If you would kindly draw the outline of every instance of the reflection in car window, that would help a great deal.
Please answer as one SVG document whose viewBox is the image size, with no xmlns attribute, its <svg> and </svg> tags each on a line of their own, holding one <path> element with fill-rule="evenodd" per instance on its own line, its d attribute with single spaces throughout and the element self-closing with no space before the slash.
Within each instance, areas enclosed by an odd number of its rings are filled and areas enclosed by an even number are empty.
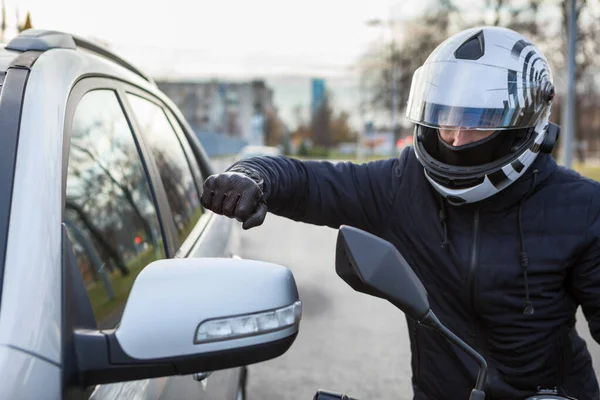
<svg viewBox="0 0 600 400">
<path fill-rule="evenodd" d="M 176 117 L 168 109 L 164 109 L 167 115 L 169 120 L 171 121 L 171 125 L 176 131 L 186 155 L 193 174 L 196 180 L 197 186 L 201 194 L 204 180 L 198 161 L 195 157 L 194 153 L 190 144 L 181 126 L 177 121 Z"/>
<path fill-rule="evenodd" d="M 153 154 L 164 186 L 167 198 L 171 208 L 180 243 L 185 240 L 202 214 L 199 191 L 194 179 L 187 159 L 180 142 L 163 109 L 154 103 L 141 97 L 129 94 L 128 99 L 141 129 L 141 133 Z"/>
<path fill-rule="evenodd" d="M 100 328 L 111 328 L 117 325 L 125 302 L 136 277 L 143 268 L 153 261 L 165 257 L 164 246 L 156 211 L 149 185 L 132 133 L 115 93 L 110 90 L 96 90 L 85 95 L 78 106 L 73 119 L 67 180 L 65 220 L 77 259 L 98 324 Z"/>
</svg>

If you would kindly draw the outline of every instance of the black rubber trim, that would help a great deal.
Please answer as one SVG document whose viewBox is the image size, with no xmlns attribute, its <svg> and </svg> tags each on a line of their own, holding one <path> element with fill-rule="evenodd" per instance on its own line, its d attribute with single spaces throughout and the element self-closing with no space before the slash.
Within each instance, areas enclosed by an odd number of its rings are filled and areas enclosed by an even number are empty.
<svg viewBox="0 0 600 400">
<path fill-rule="evenodd" d="M 523 170 L 524 166 L 519 159 L 517 159 L 511 163 L 511 165 L 515 171 L 519 173 Z"/>
<path fill-rule="evenodd" d="M 181 141 L 186 139 L 192 151 L 192 155 L 182 145 L 182 149 L 187 157 L 189 157 L 188 162 L 196 161 L 199 167 L 202 176 L 198 177 L 192 172 L 200 196 L 201 195 L 203 186 L 203 180 L 214 172 L 208 156 L 205 152 L 194 133 L 188 125 L 177 117 L 177 113 L 166 104 L 158 97 L 144 90 L 132 85 L 123 85 L 126 91 L 121 95 L 130 94 L 139 96 L 163 108 L 166 112 L 166 116 L 173 127 L 177 137 Z M 183 247 L 184 243 L 180 243 L 176 228 L 174 224 L 169 224 L 165 222 L 172 231 L 172 236 L 169 243 L 173 243 L 172 254 L 178 257 L 187 256 L 204 231 L 200 231 L 197 237 L 190 240 L 184 240 L 186 246 Z M 125 97 L 124 102 L 126 108 L 132 116 L 132 120 L 135 120 L 135 116 L 129 105 L 129 103 Z M 172 221 L 170 214 L 170 207 L 165 194 L 164 202 L 169 214 L 168 218 Z M 139 129 L 136 132 L 138 136 L 143 137 Z M 148 157 L 153 160 L 152 156 L 149 151 Z M 162 182 L 159 174 L 157 180 Z M 172 125 L 177 124 L 177 128 Z"/>
<path fill-rule="evenodd" d="M 127 94 L 136 88 L 128 84 L 124 83 L 119 85 L 119 95 L 121 103 L 126 112 L 131 128 L 142 151 L 147 170 L 152 180 L 156 194 L 156 201 L 158 209 L 160 209 L 161 221 L 163 228 L 163 235 L 164 240 L 167 245 L 167 258 L 172 258 L 176 253 L 180 245 L 177 232 L 171 210 L 163 183 L 155 161 L 153 153 L 145 141 L 135 114 L 127 98 Z M 145 92 L 141 92 L 140 96 L 162 107 L 162 106 L 156 99 Z"/>
<path fill-rule="evenodd" d="M 65 225 L 63 222 L 62 227 L 62 330 L 62 366 L 61 370 L 63 386 L 63 398 L 74 399 L 88 399 L 92 391 L 82 388 L 78 371 L 78 365 L 73 333 L 76 329 L 86 329 L 95 330 L 97 326 L 92 308 L 75 256 Z"/>
<path fill-rule="evenodd" d="M 204 181 L 206 178 L 202 173 L 201 167 L 186 136 L 183 129 L 169 108 L 165 106 L 164 109 L 166 115 L 179 141 L 183 151 L 189 164 L 195 162 L 198 167 L 201 175 L 199 177 L 193 168 L 189 168 L 194 178 L 194 180 L 199 196 L 203 195 L 202 194 Z M 189 145 L 184 147 L 182 142 L 185 142 Z"/>
<path fill-rule="evenodd" d="M 283 354 L 290 348 L 297 336 L 298 330 L 296 332 L 284 338 L 268 343 L 245 347 L 237 349 L 204 353 L 198 356 L 187 356 L 160 360 L 156 358 L 155 362 L 172 364 L 179 375 L 185 375 L 195 373 L 202 371 L 215 371 L 235 367 L 244 366 L 265 361 L 271 359 L 275 358 Z M 105 332 L 108 343 L 110 354 L 109 356 L 111 364 L 116 365 L 122 364 L 127 365 L 143 365 L 148 363 L 144 360 L 140 360 L 129 357 L 123 350 L 119 344 L 114 332 Z"/>
<path fill-rule="evenodd" d="M 31 50 L 23 53 L 18 56 L 11 62 L 10 67 L 13 68 L 20 68 L 31 69 L 37 60 L 44 52 Z"/>
<path fill-rule="evenodd" d="M 487 176 L 491 183 L 498 189 L 500 189 L 504 187 L 508 181 L 508 178 L 502 169 L 500 169 L 488 175 Z"/>
<path fill-rule="evenodd" d="M 75 332 L 75 344 L 79 369 L 79 381 L 82 388 L 92 385 L 178 375 L 187 375 L 204 371 L 216 371 L 260 362 L 275 358 L 285 353 L 292 346 L 298 332 L 284 338 L 268 343 L 231 350 L 206 353 L 195 356 L 188 356 L 165 359 L 158 359 L 151 362 L 132 358 L 125 354 L 117 340 L 114 331 L 97 331 L 81 330 Z"/>
<path fill-rule="evenodd" d="M 1 298 L 9 227 L 15 168 L 24 93 L 29 73 L 28 69 L 18 68 L 9 68 L 6 75 L 1 91 L 0 100 L 0 140 L 2 144 L 0 148 L 0 300 Z"/>
<path fill-rule="evenodd" d="M 83 330 L 74 332 L 74 338 L 78 368 L 79 387 L 83 389 L 87 387 L 99 384 L 103 384 L 176 375 L 178 373 L 170 363 L 150 363 L 130 365 L 114 365 L 110 359 L 109 343 L 105 334 L 99 331 L 87 331 Z"/>
<path fill-rule="evenodd" d="M 182 128 L 182 129 L 188 140 L 196 158 L 200 166 L 201 171 L 204 177 L 207 177 L 211 175 L 216 173 L 216 172 L 211 163 L 208 155 L 204 149 L 198 138 L 189 124 L 182 118 L 175 113 L 173 113 L 174 116 Z"/>
</svg>

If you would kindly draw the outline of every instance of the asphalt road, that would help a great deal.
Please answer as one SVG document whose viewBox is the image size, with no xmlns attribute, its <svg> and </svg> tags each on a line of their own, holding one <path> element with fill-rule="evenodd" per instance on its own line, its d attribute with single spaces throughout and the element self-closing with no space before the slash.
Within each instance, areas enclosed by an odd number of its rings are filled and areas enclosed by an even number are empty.
<svg viewBox="0 0 600 400">
<path fill-rule="evenodd" d="M 263 363 L 251 366 L 248 397 L 252 400 L 311 399 L 318 388 L 323 388 L 341 391 L 360 399 L 373 399 L 410 398 L 410 351 L 404 315 L 385 301 L 354 292 L 334 272 L 334 253 L 337 230 L 293 222 L 269 214 L 263 226 L 244 232 L 242 238 L 242 258 L 259 259 L 285 265 L 293 271 L 303 303 L 303 318 L 298 337 L 289 351 L 279 358 Z"/>
</svg>

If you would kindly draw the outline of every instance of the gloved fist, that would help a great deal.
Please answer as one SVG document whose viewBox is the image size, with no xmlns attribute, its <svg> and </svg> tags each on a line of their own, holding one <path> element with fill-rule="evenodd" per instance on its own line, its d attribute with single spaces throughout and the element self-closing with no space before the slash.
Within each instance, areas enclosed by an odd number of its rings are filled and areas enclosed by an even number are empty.
<svg viewBox="0 0 600 400">
<path fill-rule="evenodd" d="M 243 223 L 243 229 L 248 229 L 261 225 L 264 221 L 268 210 L 263 193 L 259 185 L 251 178 L 244 174 L 236 172 L 227 172 L 209 176 L 204 183 L 204 189 L 201 198 L 201 202 L 204 207 L 218 214 L 224 215 L 231 218 L 235 218 L 239 221 Z"/>
</svg>

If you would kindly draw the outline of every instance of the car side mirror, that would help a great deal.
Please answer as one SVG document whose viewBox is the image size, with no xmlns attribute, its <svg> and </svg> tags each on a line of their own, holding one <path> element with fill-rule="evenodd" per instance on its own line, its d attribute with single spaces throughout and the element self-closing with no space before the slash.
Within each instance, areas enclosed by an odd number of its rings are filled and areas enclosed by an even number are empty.
<svg viewBox="0 0 600 400">
<path fill-rule="evenodd" d="M 298 333 L 302 310 L 294 277 L 289 269 L 278 265 L 257 261 L 221 258 L 161 259 L 150 264 L 137 276 L 126 303 L 120 324 L 116 329 L 107 331 L 78 329 L 73 333 L 78 382 L 82 386 L 175 375 L 183 375 L 247 365 L 278 357 L 289 349 Z"/>
</svg>

